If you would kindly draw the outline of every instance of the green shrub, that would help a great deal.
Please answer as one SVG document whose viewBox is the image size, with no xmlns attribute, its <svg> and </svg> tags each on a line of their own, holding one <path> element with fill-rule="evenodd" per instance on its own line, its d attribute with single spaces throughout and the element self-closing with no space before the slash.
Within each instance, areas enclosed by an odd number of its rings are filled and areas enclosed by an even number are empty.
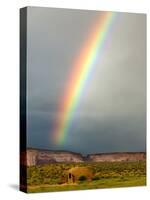
<svg viewBox="0 0 150 200">
<path fill-rule="evenodd" d="M 99 176 L 95 176 L 91 179 L 94 180 L 99 180 L 101 178 Z"/>
<path fill-rule="evenodd" d="M 81 175 L 78 180 L 80 181 L 84 181 L 87 180 L 87 177 L 83 175 Z"/>
</svg>

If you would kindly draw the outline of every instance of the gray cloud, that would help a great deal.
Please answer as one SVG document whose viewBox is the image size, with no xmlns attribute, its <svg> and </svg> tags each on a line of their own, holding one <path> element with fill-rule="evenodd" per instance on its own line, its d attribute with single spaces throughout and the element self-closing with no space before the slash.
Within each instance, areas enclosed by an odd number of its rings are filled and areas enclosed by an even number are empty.
<svg viewBox="0 0 150 200">
<path fill-rule="evenodd" d="M 80 98 L 78 106 L 74 113 L 71 125 L 68 131 L 68 135 L 64 144 L 60 146 L 54 145 L 51 140 L 51 134 L 54 121 L 57 116 L 58 112 L 57 108 L 72 66 L 79 52 L 91 29 L 92 24 L 96 21 L 98 15 L 102 14 L 102 12 L 90 11 L 43 8 L 36 8 L 28 7 L 28 23 L 27 42 L 28 46 L 27 57 L 27 68 L 28 76 L 27 80 L 28 130 L 28 146 L 39 147 L 53 149 L 64 149 L 82 152 L 82 153 L 103 152 L 126 151 L 144 151 L 146 144 L 146 63 L 146 16 L 142 14 L 119 13 L 108 35 L 106 44 L 98 57 L 92 73 Z"/>
</svg>

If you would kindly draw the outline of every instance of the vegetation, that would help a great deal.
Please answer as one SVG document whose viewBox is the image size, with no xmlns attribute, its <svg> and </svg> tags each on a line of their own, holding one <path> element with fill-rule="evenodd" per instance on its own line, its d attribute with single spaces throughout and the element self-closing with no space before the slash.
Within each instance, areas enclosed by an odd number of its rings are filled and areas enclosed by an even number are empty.
<svg viewBox="0 0 150 200">
<path fill-rule="evenodd" d="M 33 166 L 27 168 L 27 174 L 28 192 L 36 192 L 53 191 L 74 190 L 83 189 L 87 189 L 113 187 L 118 187 L 135 186 L 146 185 L 146 164 L 143 160 L 138 162 L 104 162 L 100 163 L 96 162 L 95 163 L 91 162 L 87 163 L 55 163 Z M 68 183 L 67 178 L 67 171 L 74 167 L 87 167 L 93 172 L 93 176 L 91 181 L 87 181 L 87 177 L 81 175 L 76 183 L 72 184 Z"/>
<path fill-rule="evenodd" d="M 81 175 L 78 180 L 80 181 L 84 181 L 88 179 L 87 178 L 85 175 Z"/>
</svg>

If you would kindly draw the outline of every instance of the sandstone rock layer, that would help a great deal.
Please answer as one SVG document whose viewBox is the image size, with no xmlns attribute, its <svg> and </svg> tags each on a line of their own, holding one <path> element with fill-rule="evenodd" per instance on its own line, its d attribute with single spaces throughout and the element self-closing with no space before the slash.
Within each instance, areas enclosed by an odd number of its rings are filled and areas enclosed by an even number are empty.
<svg viewBox="0 0 150 200">
<path fill-rule="evenodd" d="M 31 149 L 27 149 L 26 153 L 24 152 L 22 152 L 21 157 L 21 164 L 29 166 L 34 166 L 34 165 L 50 163 L 69 162 L 106 162 L 112 162 L 131 161 L 139 161 L 146 160 L 146 153 L 144 152 L 138 152 L 110 153 L 106 153 L 90 154 L 85 157 L 81 155 L 83 154 L 67 151 L 53 151 L 49 150 L 33 149 L 29 148 Z"/>
</svg>

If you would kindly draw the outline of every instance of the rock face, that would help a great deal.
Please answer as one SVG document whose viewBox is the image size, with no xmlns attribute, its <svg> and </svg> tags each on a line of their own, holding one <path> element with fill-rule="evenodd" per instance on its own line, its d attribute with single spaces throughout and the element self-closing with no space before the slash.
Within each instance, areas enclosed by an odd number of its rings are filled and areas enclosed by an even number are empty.
<svg viewBox="0 0 150 200">
<path fill-rule="evenodd" d="M 146 154 L 143 152 L 137 152 L 133 153 L 130 152 L 126 153 L 112 153 L 96 154 L 91 154 L 87 156 L 87 160 L 97 162 L 102 162 L 106 161 L 113 162 L 119 161 L 117 162 L 126 161 L 136 161 L 145 160 L 146 158 Z"/>
<path fill-rule="evenodd" d="M 146 158 L 146 153 L 144 152 L 135 152 L 119 153 L 110 153 L 94 154 L 90 154 L 85 157 L 78 153 L 67 151 L 53 151 L 47 150 L 33 149 L 29 148 L 31 149 L 27 149 L 27 152 L 25 157 L 25 152 L 23 152 L 22 157 L 24 158 L 22 162 L 23 165 L 32 166 L 40 164 L 52 163 L 63 162 L 105 162 L 105 161 L 110 162 L 119 161 L 117 162 L 124 161 L 136 161 L 145 160 Z"/>
<path fill-rule="evenodd" d="M 38 164 L 54 163 L 57 162 L 84 162 L 84 160 L 81 154 L 67 151 L 58 151 L 42 150 L 28 149 L 27 152 L 27 166 L 30 166 Z"/>
<path fill-rule="evenodd" d="M 38 150 L 36 150 L 28 149 L 27 152 L 27 166 L 37 165 L 35 164 L 37 164 L 38 154 Z"/>
</svg>

